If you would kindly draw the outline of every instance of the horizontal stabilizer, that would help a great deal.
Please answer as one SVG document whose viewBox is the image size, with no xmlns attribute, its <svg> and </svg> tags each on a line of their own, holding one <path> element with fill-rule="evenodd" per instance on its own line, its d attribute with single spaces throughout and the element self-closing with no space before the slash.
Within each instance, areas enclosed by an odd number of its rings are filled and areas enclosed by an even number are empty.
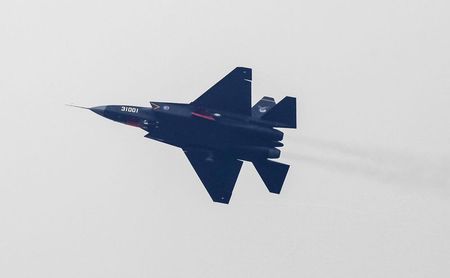
<svg viewBox="0 0 450 278">
<path fill-rule="evenodd" d="M 266 121 L 272 122 L 274 127 L 295 128 L 297 127 L 296 116 L 296 98 L 292 97 L 285 97 L 269 111 L 260 118 Z"/>
<path fill-rule="evenodd" d="M 254 166 L 263 180 L 266 186 L 271 193 L 279 194 L 281 190 L 290 166 L 285 164 L 280 163 L 270 160 L 260 160 L 256 161 L 253 161 Z"/>
<path fill-rule="evenodd" d="M 252 108 L 252 117 L 255 118 L 260 118 L 266 113 L 273 107 L 277 104 L 276 103 L 275 100 L 271 97 L 264 96 L 261 100 L 256 103 Z"/>
</svg>

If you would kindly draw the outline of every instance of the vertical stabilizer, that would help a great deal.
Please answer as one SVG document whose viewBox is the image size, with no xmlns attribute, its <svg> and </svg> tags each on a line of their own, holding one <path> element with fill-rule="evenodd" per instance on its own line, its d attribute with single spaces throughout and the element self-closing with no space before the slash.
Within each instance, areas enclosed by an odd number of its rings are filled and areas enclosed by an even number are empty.
<svg viewBox="0 0 450 278">
<path fill-rule="evenodd" d="M 252 108 L 252 117 L 255 118 L 260 118 L 264 115 L 272 108 L 276 105 L 276 104 L 275 100 L 271 97 L 264 96 L 264 97 L 255 104 Z"/>
<path fill-rule="evenodd" d="M 296 116 L 296 98 L 292 97 L 285 97 L 269 111 L 260 118 L 266 121 L 272 122 L 274 127 L 295 128 L 297 127 Z"/>
</svg>

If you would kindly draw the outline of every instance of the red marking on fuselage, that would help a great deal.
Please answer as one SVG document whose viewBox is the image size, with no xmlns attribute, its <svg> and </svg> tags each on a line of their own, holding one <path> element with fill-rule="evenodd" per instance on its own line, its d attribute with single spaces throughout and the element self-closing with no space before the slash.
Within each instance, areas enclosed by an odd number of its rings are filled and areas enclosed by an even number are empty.
<svg viewBox="0 0 450 278">
<path fill-rule="evenodd" d="M 195 116 L 205 119 L 215 121 L 215 118 L 212 116 L 201 114 L 194 112 L 192 112 L 192 115 Z"/>
<path fill-rule="evenodd" d="M 139 122 L 138 122 L 128 121 L 130 122 L 126 122 L 126 124 L 134 127 L 140 127 L 140 126 Z"/>
</svg>

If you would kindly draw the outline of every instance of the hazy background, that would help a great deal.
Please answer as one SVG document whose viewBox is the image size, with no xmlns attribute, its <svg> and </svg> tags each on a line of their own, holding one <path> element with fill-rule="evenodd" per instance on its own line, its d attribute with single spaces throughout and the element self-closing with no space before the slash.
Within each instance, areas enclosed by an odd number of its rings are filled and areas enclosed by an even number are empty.
<svg viewBox="0 0 450 278">
<path fill-rule="evenodd" d="M 394 277 L 450 277 L 450 5 L 448 1 L 116 1 L 6 1 L 0 3 L 0 215 L 0 277 Z M 90 112 L 66 107 L 65 102 L 93 106 L 107 104 L 130 104 L 146 106 L 150 100 L 189 102 L 197 97 L 236 66 L 253 67 L 253 102 L 268 94 L 279 100 L 287 94 L 298 97 L 299 129 L 286 131 L 284 152 L 280 161 L 292 164 L 281 195 L 270 195 L 251 164 L 244 165 L 229 206 L 213 203 L 181 150 L 143 138 L 145 131 L 108 121 Z"/>
</svg>

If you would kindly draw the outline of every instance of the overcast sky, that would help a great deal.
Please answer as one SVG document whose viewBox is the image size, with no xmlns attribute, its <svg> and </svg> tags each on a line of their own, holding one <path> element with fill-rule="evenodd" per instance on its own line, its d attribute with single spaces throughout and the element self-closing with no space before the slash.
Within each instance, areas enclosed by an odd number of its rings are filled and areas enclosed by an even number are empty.
<svg viewBox="0 0 450 278">
<path fill-rule="evenodd" d="M 2 120 L 0 152 L 0 277 L 368 277 L 450 277 L 450 1 L 326 1 L 170 1 L 24 0 L 0 2 L 0 116 Z M 91 112 L 65 107 L 65 102 L 84 105 L 125 104 L 147 106 L 149 101 L 191 102 L 236 66 L 253 67 L 253 103 L 268 94 L 278 100 L 286 95 L 297 96 L 299 130 L 286 130 L 284 150 L 280 161 L 292 164 L 281 195 L 269 194 L 252 164 L 244 164 L 229 206 L 213 203 L 183 153 L 178 149 L 144 138 L 145 131 L 108 121 Z"/>
</svg>

